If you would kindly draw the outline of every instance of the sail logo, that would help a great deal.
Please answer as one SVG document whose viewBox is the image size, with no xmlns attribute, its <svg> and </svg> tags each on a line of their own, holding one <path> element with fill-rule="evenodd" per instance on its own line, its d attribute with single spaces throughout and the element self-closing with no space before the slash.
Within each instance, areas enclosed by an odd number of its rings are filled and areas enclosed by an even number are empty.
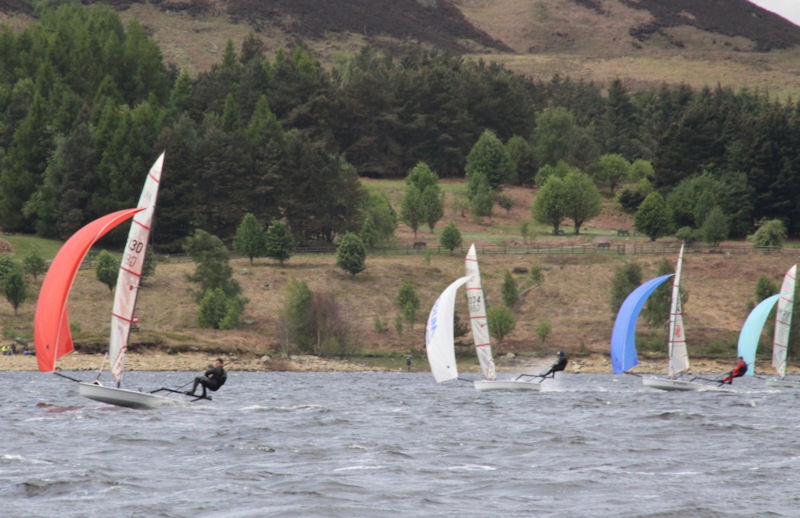
<svg viewBox="0 0 800 518">
<path fill-rule="evenodd" d="M 431 310 L 430 315 L 427 326 L 426 333 L 426 347 L 430 343 L 433 336 L 436 332 L 438 325 L 438 312 L 440 301 L 438 297 Z"/>
</svg>

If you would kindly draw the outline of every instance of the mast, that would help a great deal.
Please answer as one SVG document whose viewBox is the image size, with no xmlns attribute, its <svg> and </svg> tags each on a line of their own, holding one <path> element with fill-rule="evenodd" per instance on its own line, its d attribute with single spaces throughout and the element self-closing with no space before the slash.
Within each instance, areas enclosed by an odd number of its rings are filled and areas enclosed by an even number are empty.
<svg viewBox="0 0 800 518">
<path fill-rule="evenodd" d="M 685 338 L 680 295 L 680 284 L 684 247 L 682 242 L 679 254 L 675 275 L 673 279 L 673 284 L 669 328 L 669 358 L 668 375 L 671 377 L 681 374 L 689 369 L 689 362 Z"/>
<path fill-rule="evenodd" d="M 470 277 L 466 284 L 466 288 L 473 339 L 482 372 L 486 380 L 495 380 L 495 367 L 492 356 L 491 345 L 486 310 L 475 246 L 473 242 L 465 259 L 466 274 Z"/>
<path fill-rule="evenodd" d="M 115 292 L 115 296 L 111 319 L 111 331 L 109 343 L 109 359 L 112 373 L 118 387 L 121 382 L 130 331 L 134 313 L 144 263 L 163 164 L 164 153 L 162 153 L 151 168 L 146 179 L 137 207 L 143 210 L 135 215 L 132 222 L 121 261 Z"/>
</svg>

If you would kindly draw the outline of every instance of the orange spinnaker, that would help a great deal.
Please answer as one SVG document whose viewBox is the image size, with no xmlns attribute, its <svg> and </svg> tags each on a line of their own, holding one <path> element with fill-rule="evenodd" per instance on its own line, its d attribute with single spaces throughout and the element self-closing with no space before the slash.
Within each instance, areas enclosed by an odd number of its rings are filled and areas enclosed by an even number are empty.
<svg viewBox="0 0 800 518">
<path fill-rule="evenodd" d="M 111 230 L 144 208 L 133 208 L 118 211 L 94 220 L 76 232 L 64 243 L 51 264 L 42 285 L 37 303 L 34 324 L 34 340 L 39 371 L 55 371 L 55 361 L 73 350 L 73 346 L 67 313 L 67 299 L 76 274 L 83 259 L 93 244 Z"/>
</svg>

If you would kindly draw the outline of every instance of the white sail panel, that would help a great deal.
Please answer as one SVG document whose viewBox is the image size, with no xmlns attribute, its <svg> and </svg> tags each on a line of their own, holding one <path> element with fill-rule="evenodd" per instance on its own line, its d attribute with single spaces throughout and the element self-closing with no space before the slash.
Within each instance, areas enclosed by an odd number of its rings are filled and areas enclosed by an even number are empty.
<svg viewBox="0 0 800 518">
<path fill-rule="evenodd" d="M 454 347 L 454 311 L 456 293 L 459 287 L 466 283 L 470 277 L 465 276 L 451 283 L 439 296 L 430 311 L 426 327 L 426 351 L 430 367 L 436 381 L 441 382 L 456 379 L 458 375 Z"/>
<path fill-rule="evenodd" d="M 486 315 L 486 309 L 475 247 L 474 242 L 470 247 L 465 259 L 466 272 L 469 279 L 466 286 L 472 334 L 482 373 L 485 379 L 495 380 L 495 366 L 493 361 L 488 323 Z"/>
<path fill-rule="evenodd" d="M 134 313 L 141 275 L 148 243 L 153 214 L 154 213 L 164 158 L 163 152 L 150 169 L 137 206 L 145 209 L 134 216 L 121 261 L 115 292 L 111 321 L 111 330 L 109 346 L 109 355 L 111 370 L 118 384 L 121 380 L 130 331 Z"/>
<path fill-rule="evenodd" d="M 789 341 L 792 317 L 797 265 L 793 265 L 786 273 L 783 280 L 777 305 L 776 323 L 774 333 L 772 364 L 779 376 L 784 377 L 786 369 L 786 360 Z"/>
<path fill-rule="evenodd" d="M 685 332 L 682 316 L 682 310 L 680 298 L 680 284 L 684 247 L 683 243 L 680 249 L 679 256 L 673 283 L 669 328 L 669 356 L 670 360 L 668 368 L 668 376 L 674 376 L 689 370 L 689 359 L 686 345 Z"/>
</svg>

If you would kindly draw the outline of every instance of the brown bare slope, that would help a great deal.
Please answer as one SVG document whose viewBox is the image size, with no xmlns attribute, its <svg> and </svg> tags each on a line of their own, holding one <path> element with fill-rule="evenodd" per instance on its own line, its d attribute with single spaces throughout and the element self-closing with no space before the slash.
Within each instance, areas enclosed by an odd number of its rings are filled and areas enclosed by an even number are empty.
<svg viewBox="0 0 800 518">
<path fill-rule="evenodd" d="M 195 74 L 218 63 L 228 40 L 237 46 L 252 32 L 262 39 L 269 54 L 302 40 L 327 66 L 366 45 L 390 46 L 410 42 L 461 53 L 471 58 L 495 61 L 516 72 L 549 81 L 554 74 L 603 83 L 619 78 L 632 88 L 684 83 L 697 88 L 716 85 L 763 90 L 783 99 L 800 97 L 800 87 L 797 83 L 800 29 L 787 21 L 744 0 L 565 0 L 561 1 L 527 0 L 331 0 L 325 2 L 302 0 L 109 0 L 125 20 L 137 19 L 155 38 L 168 62 Z M 16 29 L 31 21 L 31 9 L 23 0 L 0 0 L 0 20 Z"/>
<path fill-rule="evenodd" d="M 768 51 L 772 49 L 784 49 L 800 44 L 800 28 L 788 21 L 745 0 L 671 0 L 667 2 L 660 0 L 622 0 L 622 3 L 633 8 L 648 11 L 654 18 L 652 22 L 631 29 L 631 34 L 640 40 L 647 39 L 650 35 L 661 32 L 667 28 L 682 26 L 691 26 L 701 30 L 732 37 L 743 37 L 754 42 L 758 51 Z M 675 41 L 675 45 L 682 46 L 681 41 Z"/>
<path fill-rule="evenodd" d="M 498 52 L 524 52 L 537 49 L 537 45 L 520 46 L 506 43 L 518 41 L 520 31 L 527 32 L 532 43 L 544 36 L 559 44 L 579 43 L 584 39 L 580 32 L 597 33 L 598 28 L 606 32 L 601 37 L 629 46 L 634 42 L 644 42 L 654 37 L 665 38 L 672 45 L 679 48 L 689 44 L 668 31 L 677 27 L 688 27 L 725 37 L 743 38 L 753 43 L 754 50 L 764 51 L 789 48 L 800 44 L 800 28 L 774 14 L 744 0 L 569 0 L 561 2 L 534 2 L 517 0 L 340 0 L 321 2 L 317 0 L 107 0 L 103 2 L 123 11 L 138 5 L 156 5 L 165 15 L 184 10 L 199 19 L 225 13 L 235 22 L 242 22 L 259 32 L 281 31 L 289 37 L 298 39 L 323 40 L 334 34 L 354 34 L 374 43 L 384 38 L 425 43 L 448 51 L 467 52 L 482 48 Z M 22 0 L 0 0 L 0 14 L 31 13 L 32 7 Z M 579 23 L 563 26 L 565 20 Z"/>
</svg>

